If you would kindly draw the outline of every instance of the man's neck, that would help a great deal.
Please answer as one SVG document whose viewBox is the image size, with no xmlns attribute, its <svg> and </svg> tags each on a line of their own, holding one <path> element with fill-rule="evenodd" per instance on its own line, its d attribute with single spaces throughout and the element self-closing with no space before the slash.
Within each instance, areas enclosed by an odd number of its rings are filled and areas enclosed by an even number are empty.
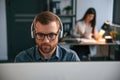
<svg viewBox="0 0 120 80">
<path fill-rule="evenodd" d="M 39 50 L 42 56 L 46 59 L 50 59 L 54 53 L 56 48 L 54 48 L 51 52 L 47 53 L 44 53 L 40 50 Z"/>
</svg>

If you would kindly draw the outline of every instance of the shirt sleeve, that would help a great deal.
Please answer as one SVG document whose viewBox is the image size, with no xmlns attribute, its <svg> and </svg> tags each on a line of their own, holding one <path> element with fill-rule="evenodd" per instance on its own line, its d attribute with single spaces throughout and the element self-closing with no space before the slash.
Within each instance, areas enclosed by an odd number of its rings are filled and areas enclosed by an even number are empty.
<svg viewBox="0 0 120 80">
<path fill-rule="evenodd" d="M 78 37 L 80 37 L 79 30 L 79 24 L 77 23 L 74 28 L 73 31 L 73 36 Z"/>
</svg>

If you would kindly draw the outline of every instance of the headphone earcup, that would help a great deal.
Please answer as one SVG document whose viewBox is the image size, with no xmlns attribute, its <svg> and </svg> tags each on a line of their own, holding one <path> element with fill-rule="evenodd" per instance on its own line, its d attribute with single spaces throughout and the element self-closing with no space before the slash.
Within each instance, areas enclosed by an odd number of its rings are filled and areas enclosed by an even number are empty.
<svg viewBox="0 0 120 80">
<path fill-rule="evenodd" d="M 59 35 L 59 38 L 63 38 L 63 25 L 59 17 L 56 15 L 56 16 L 58 19 L 60 23 Z"/>
<path fill-rule="evenodd" d="M 59 38 L 62 38 L 63 36 L 61 29 L 59 33 Z"/>
<path fill-rule="evenodd" d="M 35 32 L 31 31 L 31 37 L 34 38 L 34 33 Z"/>
<path fill-rule="evenodd" d="M 34 38 L 34 28 L 33 23 L 32 21 L 31 28 L 31 38 Z"/>
<path fill-rule="evenodd" d="M 61 37 L 62 39 L 61 35 L 62 37 L 61 30 L 59 30 L 58 35 L 59 40 Z"/>
</svg>

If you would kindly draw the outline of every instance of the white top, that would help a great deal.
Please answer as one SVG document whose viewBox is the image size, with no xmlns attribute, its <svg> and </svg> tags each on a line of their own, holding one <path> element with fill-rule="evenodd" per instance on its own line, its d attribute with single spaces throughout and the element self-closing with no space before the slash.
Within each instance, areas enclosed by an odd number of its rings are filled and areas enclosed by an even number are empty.
<svg viewBox="0 0 120 80">
<path fill-rule="evenodd" d="M 84 37 L 89 39 L 93 38 L 91 37 L 92 35 L 92 27 L 91 26 L 87 26 L 84 21 L 79 21 L 78 23 L 77 21 L 76 27 L 75 25 L 73 35 L 76 37 L 82 37 L 82 33 L 83 35 L 85 33 Z"/>
</svg>

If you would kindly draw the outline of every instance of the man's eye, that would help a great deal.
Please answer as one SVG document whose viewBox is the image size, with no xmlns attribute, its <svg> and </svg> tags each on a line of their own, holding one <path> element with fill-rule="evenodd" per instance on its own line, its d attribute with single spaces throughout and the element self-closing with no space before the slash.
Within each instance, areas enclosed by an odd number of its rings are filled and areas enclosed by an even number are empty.
<svg viewBox="0 0 120 80">
<path fill-rule="evenodd" d="M 54 37 L 55 34 L 51 33 L 50 32 L 49 37 Z"/>
<path fill-rule="evenodd" d="M 44 37 L 44 34 L 40 33 L 39 34 L 40 37 Z"/>
</svg>

